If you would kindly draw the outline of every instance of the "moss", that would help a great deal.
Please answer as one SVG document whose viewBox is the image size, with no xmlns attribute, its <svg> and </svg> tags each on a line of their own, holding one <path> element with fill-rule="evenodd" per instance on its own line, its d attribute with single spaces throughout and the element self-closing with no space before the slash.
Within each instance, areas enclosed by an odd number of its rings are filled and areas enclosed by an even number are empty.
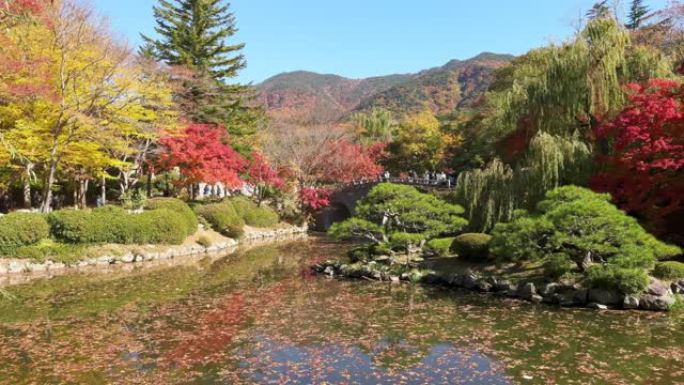
<svg viewBox="0 0 684 385">
<path fill-rule="evenodd" d="M 425 253 L 430 256 L 443 257 L 450 255 L 450 248 L 455 238 L 453 237 L 446 238 L 439 238 L 433 239 L 427 242 L 425 246 Z"/>
<path fill-rule="evenodd" d="M 475 261 L 483 261 L 489 259 L 489 245 L 492 238 L 490 235 L 482 233 L 466 233 L 455 237 L 450 249 L 450 251 L 458 255 L 459 257 Z"/>
</svg>

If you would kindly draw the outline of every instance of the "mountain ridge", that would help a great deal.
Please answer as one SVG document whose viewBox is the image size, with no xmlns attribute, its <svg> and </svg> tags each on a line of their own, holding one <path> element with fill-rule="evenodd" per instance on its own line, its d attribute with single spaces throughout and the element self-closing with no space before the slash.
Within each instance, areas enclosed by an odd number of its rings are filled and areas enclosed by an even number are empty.
<svg viewBox="0 0 684 385">
<path fill-rule="evenodd" d="M 376 107 L 386 108 L 398 114 L 421 108 L 427 104 L 436 114 L 447 113 L 473 103 L 486 89 L 491 82 L 494 71 L 512 60 L 513 55 L 484 52 L 474 57 L 464 60 L 454 59 L 441 66 L 426 69 L 415 73 L 375 76 L 367 78 L 353 79 L 334 74 L 323 74 L 303 70 L 287 72 L 275 75 L 256 85 L 261 101 L 272 119 L 288 123 L 307 124 L 333 123 L 344 119 L 354 112 Z"/>
</svg>

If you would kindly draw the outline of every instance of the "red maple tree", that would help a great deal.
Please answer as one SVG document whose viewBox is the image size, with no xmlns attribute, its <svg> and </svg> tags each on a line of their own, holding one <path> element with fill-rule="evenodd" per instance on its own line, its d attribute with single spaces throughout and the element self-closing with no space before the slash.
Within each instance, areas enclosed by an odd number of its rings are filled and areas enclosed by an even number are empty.
<svg viewBox="0 0 684 385">
<path fill-rule="evenodd" d="M 610 192 L 620 206 L 646 220 L 652 229 L 663 231 L 673 217 L 681 217 L 684 212 L 684 88 L 679 82 L 667 80 L 652 80 L 645 84 L 630 84 L 628 88 L 630 92 L 630 105 L 613 120 L 598 127 L 595 131 L 597 138 L 608 144 L 610 149 L 608 155 L 598 156 L 602 169 L 592 180 L 593 187 L 602 191 Z"/>
<path fill-rule="evenodd" d="M 378 162 L 384 153 L 384 144 L 377 144 L 367 147 L 360 144 L 353 143 L 345 139 L 329 142 L 321 152 L 322 155 L 319 167 L 317 169 L 317 179 L 322 182 L 343 183 L 350 183 L 355 181 L 368 180 L 372 180 L 381 175 L 384 169 Z"/>
<path fill-rule="evenodd" d="M 330 199 L 332 192 L 331 190 L 325 188 L 309 187 L 305 187 L 300 189 L 299 194 L 299 201 L 305 211 L 310 212 L 316 211 L 326 207 L 330 205 Z"/>
<path fill-rule="evenodd" d="M 229 145 L 229 137 L 225 129 L 220 125 L 192 124 L 185 129 L 180 136 L 168 136 L 160 139 L 159 167 L 163 170 L 170 170 L 178 167 L 182 177 L 181 184 L 185 187 L 202 182 L 211 184 L 222 183 L 229 188 L 240 188 L 243 184 L 240 174 L 246 170 L 248 165 L 247 161 Z"/>
</svg>

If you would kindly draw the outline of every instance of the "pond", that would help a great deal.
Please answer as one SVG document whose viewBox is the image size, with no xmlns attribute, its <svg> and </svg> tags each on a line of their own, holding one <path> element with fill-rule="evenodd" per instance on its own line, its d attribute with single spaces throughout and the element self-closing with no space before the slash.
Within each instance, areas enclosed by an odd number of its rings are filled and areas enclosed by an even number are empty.
<svg viewBox="0 0 684 385">
<path fill-rule="evenodd" d="M 684 384 L 684 315 L 637 312 L 598 312 L 590 310 L 561 309 L 472 293 L 403 284 L 332 280 L 312 275 L 308 267 L 315 259 L 339 257 L 346 247 L 319 239 L 252 248 L 225 257 L 168 267 L 141 268 L 131 271 L 73 274 L 4 288 L 0 298 L 0 384 L 437 384 Z"/>
</svg>

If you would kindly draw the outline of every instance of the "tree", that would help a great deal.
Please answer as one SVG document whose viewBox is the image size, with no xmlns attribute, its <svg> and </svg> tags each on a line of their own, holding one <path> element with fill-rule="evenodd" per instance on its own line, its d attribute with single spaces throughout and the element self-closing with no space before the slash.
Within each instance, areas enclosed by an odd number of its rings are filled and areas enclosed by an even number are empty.
<svg viewBox="0 0 684 385">
<path fill-rule="evenodd" d="M 612 17 L 612 13 L 608 4 L 608 0 L 603 0 L 594 4 L 590 10 L 586 14 L 587 18 L 591 20 L 609 17 Z"/>
<path fill-rule="evenodd" d="M 640 28 L 645 20 L 649 14 L 649 8 L 643 4 L 643 0 L 632 0 L 628 17 L 628 22 L 626 27 L 631 30 L 636 30 Z"/>
<path fill-rule="evenodd" d="M 390 154 L 386 164 L 396 171 L 405 172 L 411 170 L 418 172 L 427 171 L 435 171 L 445 158 L 446 150 L 451 144 L 454 138 L 441 132 L 441 123 L 428 108 L 419 112 L 409 115 L 399 124 L 394 141 L 387 147 Z"/>
<path fill-rule="evenodd" d="M 432 195 L 422 193 L 410 186 L 383 183 L 374 187 L 364 199 L 357 205 L 357 213 L 355 217 L 346 221 L 333 225 L 329 232 L 334 238 L 343 239 L 361 237 L 375 243 L 388 243 L 392 236 L 398 234 L 416 234 L 426 239 L 442 236 L 452 235 L 458 232 L 467 225 L 467 221 L 460 216 L 464 211 L 462 207 L 445 202 Z"/>
<path fill-rule="evenodd" d="M 167 105 L 163 109 L 159 103 L 147 103 L 154 93 L 161 93 L 165 86 L 159 82 L 145 89 L 139 68 L 135 65 L 130 50 L 116 43 L 107 32 L 96 27 L 91 11 L 72 2 L 46 7 L 41 17 L 45 18 L 45 22 L 39 23 L 29 19 L 18 21 L 2 33 L 4 60 L 0 69 L 0 90 L 4 102 L 0 111 L 3 135 L 17 153 L 16 160 L 23 170 L 40 170 L 43 178 L 42 211 L 50 211 L 54 185 L 62 175 L 67 175 L 76 185 L 73 190 L 79 190 L 77 200 L 83 205 L 88 180 L 99 177 L 108 169 L 124 167 L 124 163 L 106 149 L 127 146 L 124 131 L 139 130 L 142 124 L 156 125 L 171 104 L 170 95 L 161 103 Z"/>
<path fill-rule="evenodd" d="M 271 167 L 262 154 L 258 152 L 253 152 L 251 158 L 249 168 L 247 174 L 248 180 L 255 186 L 257 199 L 262 201 L 268 188 L 281 189 L 285 187 L 285 181 L 280 176 L 277 170 Z"/>
<path fill-rule="evenodd" d="M 597 137 L 608 144 L 609 152 L 598 157 L 602 169 L 592 178 L 592 186 L 601 191 L 607 191 L 614 195 L 618 205 L 644 219 L 651 228 L 664 233 L 668 223 L 684 216 L 684 87 L 678 82 L 666 80 L 652 80 L 646 84 L 629 84 L 630 96 L 630 105 L 613 120 L 597 128 L 595 132 Z"/>
<path fill-rule="evenodd" d="M 384 144 L 380 143 L 366 147 L 360 144 L 356 144 L 344 139 L 339 140 L 327 143 L 321 151 L 322 158 L 315 171 L 317 182 L 338 183 L 348 184 L 355 181 L 370 180 L 375 180 L 382 174 L 383 168 L 378 162 L 383 155 Z"/>
<path fill-rule="evenodd" d="M 234 137 L 252 136 L 261 118 L 260 110 L 250 106 L 251 92 L 250 87 L 238 84 L 226 84 L 228 80 L 236 77 L 239 71 L 245 67 L 245 59 L 241 52 L 245 44 L 231 44 L 227 41 L 232 38 L 237 31 L 234 15 L 230 11 L 229 4 L 221 0 L 160 0 L 159 5 L 154 7 L 154 14 L 157 25 L 156 30 L 160 37 L 156 40 L 143 35 L 146 45 L 142 52 L 175 68 L 179 86 L 176 96 L 187 119 L 193 122 L 224 125 Z"/>
<path fill-rule="evenodd" d="M 354 123 L 357 135 L 362 143 L 366 144 L 370 144 L 378 142 L 389 143 L 393 140 L 394 132 L 394 124 L 391 111 L 380 108 L 373 108 L 369 111 L 355 114 L 352 118 Z"/>
<path fill-rule="evenodd" d="M 642 228 L 635 219 L 629 216 L 610 203 L 610 195 L 598 194 L 587 189 L 574 186 L 564 186 L 548 192 L 545 200 L 539 203 L 536 214 L 529 216 L 519 212 L 511 223 L 498 223 L 493 232 L 491 251 L 495 257 L 505 260 L 522 261 L 539 260 L 552 261 L 554 265 L 573 266 L 593 284 L 610 275 L 616 288 L 627 294 L 633 294 L 645 288 L 648 282 L 647 273 L 658 259 L 675 256 L 682 252 L 679 248 L 662 243 Z"/>
<path fill-rule="evenodd" d="M 248 162 L 230 146 L 228 135 L 223 127 L 216 125 L 208 125 L 192 124 L 185 129 L 182 135 L 165 137 L 159 140 L 161 148 L 158 161 L 159 169 L 164 170 L 171 170 L 177 167 L 181 173 L 180 186 L 188 188 L 191 198 L 194 197 L 194 185 L 203 182 L 212 184 L 221 183 L 233 189 L 242 187 L 243 182 L 239 175 L 248 168 Z"/>
</svg>

